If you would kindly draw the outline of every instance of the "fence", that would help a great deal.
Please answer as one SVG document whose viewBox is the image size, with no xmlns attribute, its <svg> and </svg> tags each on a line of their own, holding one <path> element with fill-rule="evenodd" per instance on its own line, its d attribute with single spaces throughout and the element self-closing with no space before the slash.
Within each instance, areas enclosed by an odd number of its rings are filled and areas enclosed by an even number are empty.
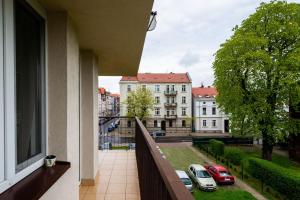
<svg viewBox="0 0 300 200">
<path fill-rule="evenodd" d="M 193 137 L 192 141 L 193 143 L 193 145 L 204 144 L 208 144 L 210 140 L 214 139 L 217 140 L 221 141 L 225 144 L 230 145 L 253 145 L 253 141 L 254 141 L 253 137 L 230 137 L 226 136 L 228 137 Z"/>
<path fill-rule="evenodd" d="M 136 154 L 138 169 L 139 180 L 141 196 L 141 199 L 146 200 L 171 200 L 169 199 L 178 200 L 192 200 L 193 198 L 189 191 L 185 187 L 169 163 L 160 152 L 159 148 L 149 134 L 149 133 L 140 120 L 136 119 Z"/>
</svg>

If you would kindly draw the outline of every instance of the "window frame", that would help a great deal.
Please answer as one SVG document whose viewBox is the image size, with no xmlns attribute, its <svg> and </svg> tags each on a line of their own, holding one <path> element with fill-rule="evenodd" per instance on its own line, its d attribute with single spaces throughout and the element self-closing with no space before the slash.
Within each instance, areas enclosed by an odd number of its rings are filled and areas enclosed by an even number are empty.
<svg viewBox="0 0 300 200">
<path fill-rule="evenodd" d="M 182 92 L 186 92 L 186 85 L 182 85 Z"/>
<path fill-rule="evenodd" d="M 186 96 L 182 96 L 182 104 L 186 104 Z"/>
<path fill-rule="evenodd" d="M 3 88 L 4 118 L 0 120 L 4 122 L 4 149 L 5 153 L 4 160 L 4 181 L 0 182 L 0 193 L 5 191 L 40 167 L 44 165 L 44 158 L 47 153 L 47 115 L 48 111 L 47 94 L 47 43 L 47 33 L 46 22 L 47 24 L 46 12 L 37 2 L 31 1 L 20 1 L 28 10 L 41 18 L 44 22 L 42 41 L 43 45 L 41 49 L 41 65 L 43 69 L 42 76 L 41 94 L 42 102 L 41 107 L 42 111 L 41 116 L 41 126 L 43 129 L 41 146 L 42 146 L 41 153 L 27 160 L 28 165 L 20 170 L 17 170 L 17 146 L 16 138 L 17 140 L 16 123 L 16 73 L 15 30 L 16 23 L 15 22 L 15 0 L 1 0 L 2 10 L 3 24 L 0 23 L 1 28 L 3 28 L 3 65 Z M 40 154 L 44 155 L 40 157 L 33 162 L 32 158 L 39 156 Z M 14 158 L 12 159 L 6 159 L 8 158 Z"/>
<path fill-rule="evenodd" d="M 205 127 L 207 127 L 207 120 L 203 120 L 202 122 L 202 126 Z"/>
<path fill-rule="evenodd" d="M 131 92 L 131 85 L 128 84 L 127 87 L 127 92 Z"/>
<path fill-rule="evenodd" d="M 212 120 L 212 127 L 217 127 L 217 125 L 216 120 Z"/>
<path fill-rule="evenodd" d="M 212 107 L 212 115 L 216 115 L 217 111 L 216 112 L 216 107 Z"/>
<path fill-rule="evenodd" d="M 202 107 L 202 115 L 207 115 L 207 108 L 206 107 Z"/>
<path fill-rule="evenodd" d="M 155 115 L 158 116 L 160 115 L 160 108 L 155 108 Z"/>
<path fill-rule="evenodd" d="M 155 97 L 155 102 L 156 104 L 160 104 L 160 97 L 158 96 Z"/>
<path fill-rule="evenodd" d="M 160 85 L 155 85 L 155 92 L 158 92 L 156 93 L 160 92 Z"/>
<path fill-rule="evenodd" d="M 182 114 L 181 112 L 182 116 L 186 116 L 187 115 L 186 112 L 186 108 L 182 108 Z"/>
</svg>

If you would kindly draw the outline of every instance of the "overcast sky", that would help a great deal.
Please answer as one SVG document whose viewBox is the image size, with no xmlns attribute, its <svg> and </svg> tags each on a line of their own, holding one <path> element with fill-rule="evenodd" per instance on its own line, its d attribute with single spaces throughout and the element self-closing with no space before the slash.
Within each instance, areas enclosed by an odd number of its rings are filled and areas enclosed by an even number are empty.
<svg viewBox="0 0 300 200">
<path fill-rule="evenodd" d="M 259 5 L 263 1 L 259 0 L 154 0 L 154 5 L 153 10 L 158 12 L 157 19 L 157 26 L 155 30 L 147 33 L 146 39 L 139 69 L 139 72 L 165 73 L 172 72 L 189 72 L 193 83 L 193 87 L 200 86 L 202 82 L 205 86 L 213 84 L 214 77 L 212 68 L 212 64 L 214 59 L 214 55 L 222 43 L 232 35 L 232 28 L 236 25 L 240 25 L 242 21 L 248 17 Z M 101 77 L 99 79 L 99 85 L 106 88 L 113 93 L 119 93 L 119 81 L 121 77 Z M 288 2 L 296 2 L 300 3 L 300 0 L 291 0 Z"/>
</svg>

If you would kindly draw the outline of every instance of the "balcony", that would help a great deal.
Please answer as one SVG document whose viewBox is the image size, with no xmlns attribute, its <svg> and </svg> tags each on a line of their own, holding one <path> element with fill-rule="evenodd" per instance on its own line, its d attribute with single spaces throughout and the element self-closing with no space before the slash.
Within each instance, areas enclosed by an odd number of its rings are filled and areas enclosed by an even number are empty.
<svg viewBox="0 0 300 200">
<path fill-rule="evenodd" d="M 165 119 L 176 119 L 177 117 L 177 115 L 165 115 Z"/>
<path fill-rule="evenodd" d="M 172 103 L 170 103 L 166 102 L 165 104 L 164 102 L 165 107 L 177 107 L 177 103 L 176 102 Z"/>
<path fill-rule="evenodd" d="M 164 94 L 168 96 L 176 96 L 177 95 L 177 91 L 171 90 L 168 90 L 164 91 Z"/>
<path fill-rule="evenodd" d="M 80 195 L 82 200 L 89 199 L 111 199 L 109 198 L 121 199 L 172 200 L 170 199 L 179 200 L 183 199 L 188 200 L 192 200 L 193 198 L 189 191 L 185 187 L 169 163 L 163 156 L 147 130 L 139 119 L 133 118 L 118 117 L 106 123 L 110 124 L 115 121 L 118 125 L 114 130 L 105 132 L 106 128 L 102 128 L 101 141 L 110 142 L 109 149 L 128 149 L 126 150 L 104 150 L 100 151 L 99 156 L 100 165 L 99 166 L 99 172 L 100 176 L 97 178 L 95 186 L 89 186 L 81 187 Z"/>
</svg>

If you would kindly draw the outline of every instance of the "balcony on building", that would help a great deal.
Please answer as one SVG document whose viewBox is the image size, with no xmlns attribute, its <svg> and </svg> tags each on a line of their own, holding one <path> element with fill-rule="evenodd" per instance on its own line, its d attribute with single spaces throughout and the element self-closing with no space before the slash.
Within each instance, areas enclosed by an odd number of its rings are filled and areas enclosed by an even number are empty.
<svg viewBox="0 0 300 200">
<path fill-rule="evenodd" d="M 165 107 L 177 107 L 177 103 L 175 102 L 168 102 L 164 103 Z"/>
<path fill-rule="evenodd" d="M 176 96 L 177 95 L 177 91 L 173 90 L 165 90 L 164 93 L 166 96 Z"/>
<path fill-rule="evenodd" d="M 177 115 L 173 114 L 175 115 L 170 114 L 169 115 L 165 115 L 165 119 L 176 119 L 177 117 Z"/>
</svg>

